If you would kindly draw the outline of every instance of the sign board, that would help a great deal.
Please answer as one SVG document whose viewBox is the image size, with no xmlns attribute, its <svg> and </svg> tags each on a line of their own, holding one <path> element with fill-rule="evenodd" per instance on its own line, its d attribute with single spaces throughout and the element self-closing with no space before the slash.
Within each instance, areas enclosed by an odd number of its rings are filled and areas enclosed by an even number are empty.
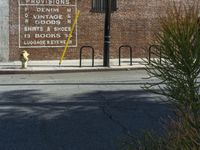
<svg viewBox="0 0 200 150">
<path fill-rule="evenodd" d="M 20 0 L 19 5 L 19 47 L 22 48 L 46 48 L 65 47 L 65 44 L 71 29 L 77 8 L 77 4 L 76 0 Z M 77 47 L 77 25 L 76 27 L 70 42 L 69 43 L 69 47 Z"/>
</svg>

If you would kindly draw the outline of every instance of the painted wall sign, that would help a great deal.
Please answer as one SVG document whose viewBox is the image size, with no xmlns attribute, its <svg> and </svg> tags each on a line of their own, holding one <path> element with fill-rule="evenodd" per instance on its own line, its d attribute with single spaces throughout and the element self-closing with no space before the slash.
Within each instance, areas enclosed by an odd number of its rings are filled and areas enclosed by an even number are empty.
<svg viewBox="0 0 200 150">
<path fill-rule="evenodd" d="M 22 48 L 41 48 L 45 47 L 49 48 L 58 47 L 64 47 L 68 36 L 69 35 L 77 7 L 77 2 L 74 0 L 20 0 L 19 7 L 19 47 Z M 69 47 L 76 47 L 77 45 L 77 26 L 74 31 L 73 35 L 69 44 Z"/>
</svg>

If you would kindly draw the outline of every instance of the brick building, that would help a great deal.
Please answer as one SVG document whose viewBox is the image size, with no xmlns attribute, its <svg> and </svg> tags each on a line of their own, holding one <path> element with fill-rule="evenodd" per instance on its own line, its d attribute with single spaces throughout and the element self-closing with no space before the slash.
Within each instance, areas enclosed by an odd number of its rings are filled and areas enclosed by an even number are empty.
<svg viewBox="0 0 200 150">
<path fill-rule="evenodd" d="M 69 34 L 70 28 L 73 23 L 76 10 L 80 10 L 81 13 L 71 41 L 70 42 L 69 49 L 66 55 L 66 59 L 79 59 L 79 51 L 81 46 L 88 45 L 94 47 L 95 51 L 95 58 L 102 58 L 103 53 L 104 19 L 105 15 L 102 13 L 91 12 L 92 0 L 1 0 L 0 5 L 0 19 L 1 23 L 0 44 L 0 61 L 7 61 L 18 60 L 21 51 L 26 50 L 31 54 L 30 56 L 31 60 L 42 60 L 59 59 L 65 46 L 65 42 Z M 165 7 L 165 2 L 168 0 L 117 0 L 117 5 L 118 9 L 111 16 L 111 35 L 110 58 L 118 58 L 118 48 L 122 45 L 129 45 L 134 48 L 133 57 L 143 57 L 146 55 L 144 49 L 151 40 L 153 36 L 152 32 L 158 29 L 157 17 Z M 84 52 L 84 58 L 90 57 L 90 53 Z M 124 55 L 124 57 L 128 56 L 128 53 Z"/>
</svg>

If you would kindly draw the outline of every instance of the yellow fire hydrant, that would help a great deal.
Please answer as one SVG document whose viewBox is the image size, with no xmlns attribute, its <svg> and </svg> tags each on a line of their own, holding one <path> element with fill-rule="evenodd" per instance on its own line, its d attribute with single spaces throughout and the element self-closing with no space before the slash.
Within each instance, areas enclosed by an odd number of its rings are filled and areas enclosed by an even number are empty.
<svg viewBox="0 0 200 150">
<path fill-rule="evenodd" d="M 22 63 L 22 69 L 26 69 L 27 67 L 27 65 L 29 58 L 28 59 L 29 53 L 25 50 L 24 49 L 20 55 L 20 60 Z"/>
</svg>

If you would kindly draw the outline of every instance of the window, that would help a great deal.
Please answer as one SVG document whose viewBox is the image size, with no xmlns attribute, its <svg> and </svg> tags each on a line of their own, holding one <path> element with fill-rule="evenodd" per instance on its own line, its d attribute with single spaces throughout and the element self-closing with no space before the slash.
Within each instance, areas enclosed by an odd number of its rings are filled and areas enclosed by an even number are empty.
<svg viewBox="0 0 200 150">
<path fill-rule="evenodd" d="M 92 9 L 91 10 L 92 12 L 103 13 L 105 12 L 106 2 L 105 0 L 92 0 Z M 113 12 L 117 10 L 117 0 L 111 0 L 111 11 Z"/>
</svg>

